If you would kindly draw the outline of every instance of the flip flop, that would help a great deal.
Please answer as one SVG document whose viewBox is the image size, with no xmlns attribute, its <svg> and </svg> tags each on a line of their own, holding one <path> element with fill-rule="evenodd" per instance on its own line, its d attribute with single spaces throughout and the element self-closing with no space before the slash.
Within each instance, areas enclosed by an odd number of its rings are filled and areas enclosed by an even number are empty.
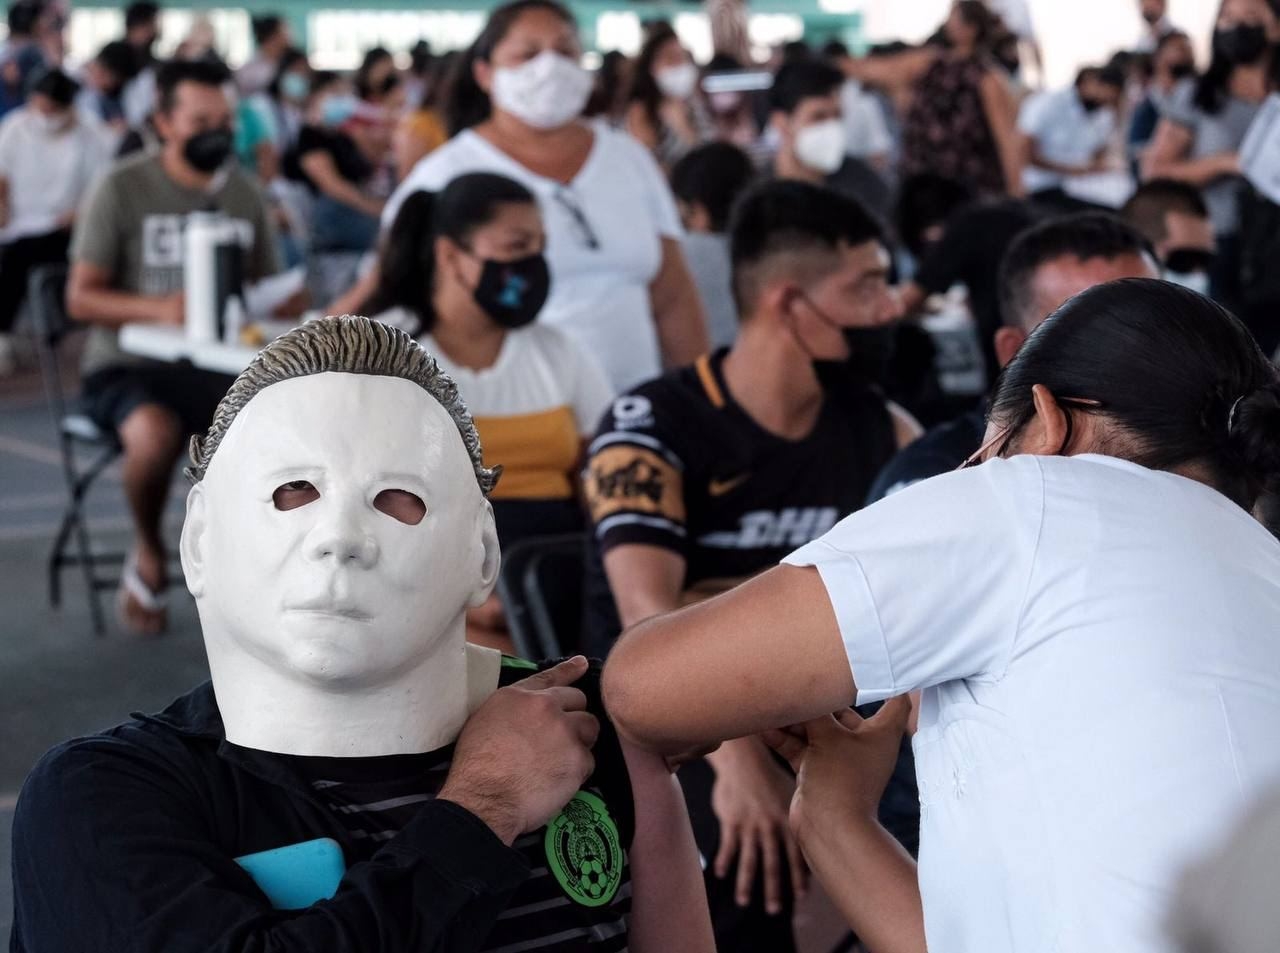
<svg viewBox="0 0 1280 953">
<path fill-rule="evenodd" d="M 142 579 L 138 571 L 136 553 L 126 561 L 122 571 L 120 587 L 117 594 L 117 616 L 122 627 L 134 635 L 153 636 L 163 634 L 167 628 L 167 600 L 165 591 L 156 592 Z"/>
</svg>

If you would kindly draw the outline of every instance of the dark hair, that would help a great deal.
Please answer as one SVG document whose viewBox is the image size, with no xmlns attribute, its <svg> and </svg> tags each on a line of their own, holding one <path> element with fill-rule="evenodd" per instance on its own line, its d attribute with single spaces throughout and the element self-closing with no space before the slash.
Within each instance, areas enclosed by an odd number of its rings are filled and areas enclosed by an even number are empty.
<svg viewBox="0 0 1280 953">
<path fill-rule="evenodd" d="M 1197 293 L 1161 280 L 1130 278 L 1095 286 L 1070 299 L 1033 332 L 1000 376 L 990 414 L 1013 435 L 1033 416 L 1032 386 L 1042 384 L 1072 412 L 1101 415 L 1119 429 L 1103 451 L 1152 469 L 1197 468 L 1217 490 L 1250 511 L 1263 491 L 1275 491 L 1280 470 L 1280 374 L 1261 352 L 1247 328 L 1223 308 Z M 1097 402 L 1098 406 L 1080 405 L 1072 401 Z"/>
<path fill-rule="evenodd" d="M 603 53 L 600 65 L 596 72 L 592 94 L 584 111 L 584 117 L 613 116 L 618 109 L 622 98 L 624 85 L 627 81 L 631 64 L 627 57 L 617 49 Z"/>
<path fill-rule="evenodd" d="M 259 46 L 268 41 L 279 31 L 284 24 L 283 18 L 277 14 L 258 15 L 251 18 L 251 29 L 255 44 Z"/>
<path fill-rule="evenodd" d="M 158 19 L 160 8 L 159 4 L 150 0 L 135 0 L 125 7 L 124 18 L 126 31 L 152 22 Z"/>
<path fill-rule="evenodd" d="M 30 35 L 34 30 L 43 11 L 43 4 L 37 0 L 18 0 L 10 5 L 7 12 L 7 23 L 10 34 L 22 36 Z"/>
<path fill-rule="evenodd" d="M 38 93 L 46 96 L 59 106 L 65 108 L 72 106 L 81 86 L 63 71 L 55 67 L 41 69 L 32 79 L 29 86 L 29 93 Z"/>
<path fill-rule="evenodd" d="M 385 94 L 390 88 L 394 88 L 394 83 L 389 86 L 384 83 L 378 89 L 373 87 L 370 75 L 374 68 L 385 62 L 394 62 L 392 54 L 386 49 L 380 46 L 369 49 L 365 54 L 353 78 L 353 83 L 357 94 L 362 100 Z"/>
<path fill-rule="evenodd" d="M 274 99 L 279 99 L 281 95 L 281 85 L 283 77 L 295 67 L 300 62 L 305 64 L 310 68 L 305 52 L 295 47 L 288 47 L 281 56 L 274 75 L 267 89 L 268 94 Z"/>
<path fill-rule="evenodd" d="M 1077 88 L 1087 80 L 1092 80 L 1117 89 L 1124 89 L 1126 82 L 1124 68 L 1110 64 L 1102 67 L 1085 67 L 1079 70 L 1075 82 Z"/>
<path fill-rule="evenodd" d="M 803 257 L 812 262 L 820 261 L 824 254 L 837 251 L 841 245 L 855 246 L 871 241 L 884 241 L 883 229 L 873 216 L 856 200 L 828 188 L 798 181 L 775 180 L 754 187 L 745 194 L 733 210 L 730 223 L 730 251 L 734 296 L 740 316 L 749 316 L 759 292 L 757 272 L 768 259 L 784 254 Z"/>
<path fill-rule="evenodd" d="M 439 192 L 417 191 L 406 197 L 380 248 L 379 286 L 365 306 L 366 311 L 375 314 L 397 307 L 417 316 L 422 323 L 418 333 L 430 332 L 435 322 L 432 300 L 435 271 L 435 238 L 444 236 L 464 247 L 475 230 L 491 222 L 503 204 L 533 204 L 537 200 L 527 188 L 511 179 L 492 173 L 470 173 L 456 177 Z"/>
<path fill-rule="evenodd" d="M 1034 304 L 1033 284 L 1035 273 L 1042 265 L 1057 258 L 1071 256 L 1080 260 L 1117 258 L 1123 255 L 1149 255 L 1154 261 L 1155 253 L 1149 242 L 1136 230 L 1112 214 L 1085 212 L 1048 220 L 1027 230 L 1017 237 L 1009 247 L 1000 265 L 998 283 L 1001 318 L 1006 325 L 1028 329 L 1040 315 L 1028 316 Z"/>
<path fill-rule="evenodd" d="M 837 39 L 831 39 L 824 43 L 820 49 L 820 56 L 824 59 L 829 60 L 837 60 L 849 56 L 849 50 L 847 44 Z"/>
<path fill-rule="evenodd" d="M 728 142 L 712 142 L 694 149 L 679 160 L 672 169 L 670 176 L 672 190 L 676 198 L 688 203 L 697 203 L 703 206 L 710 216 L 712 231 L 723 232 L 727 229 L 730 215 L 734 203 L 755 178 L 755 168 L 750 158 L 742 149 Z"/>
<path fill-rule="evenodd" d="M 163 114 L 171 111 L 175 103 L 177 88 L 183 83 L 191 83 L 208 87 L 220 88 L 231 80 L 231 74 L 228 68 L 220 63 L 206 60 L 192 61 L 171 60 L 162 64 L 157 71 L 156 77 L 157 99 L 157 110 Z"/>
<path fill-rule="evenodd" d="M 679 37 L 668 23 L 654 29 L 644 43 L 630 71 L 630 82 L 626 97 L 626 103 L 641 103 L 649 122 L 655 126 L 660 126 L 659 109 L 664 98 L 653 73 L 653 62 L 663 47 L 672 42 L 679 43 Z"/>
<path fill-rule="evenodd" d="M 106 44 L 95 56 L 95 60 L 104 68 L 116 76 L 123 82 L 127 82 L 135 77 L 141 68 L 136 50 L 129 44 L 121 40 L 117 40 Z"/>
<path fill-rule="evenodd" d="M 313 98 L 326 88 L 337 83 L 345 81 L 345 77 L 336 71 L 322 70 L 313 70 L 308 94 L 309 98 Z"/>
<path fill-rule="evenodd" d="M 481 32 L 454 66 L 450 84 L 451 91 L 445 118 L 448 131 L 451 136 L 488 119 L 492 108 L 489 97 L 479 86 L 474 77 L 474 64 L 478 61 L 489 61 L 496 46 L 500 44 L 515 23 L 524 13 L 537 10 L 549 12 L 576 28 L 578 23 L 569 8 L 556 0 L 513 0 L 494 9 Z"/>
<path fill-rule="evenodd" d="M 905 179 L 900 185 L 895 207 L 894 219 L 898 235 L 912 255 L 919 259 L 924 251 L 924 234 L 930 227 L 947 222 L 954 213 L 974 200 L 973 191 L 962 182 L 934 173 L 918 173 Z"/>
<path fill-rule="evenodd" d="M 1189 183 L 1170 179 L 1154 179 L 1141 184 L 1121 210 L 1121 217 L 1153 243 L 1161 241 L 1168 235 L 1166 217 L 1168 212 L 1176 212 L 1200 218 L 1207 218 L 1209 214 L 1205 200 L 1199 188 Z"/>
<path fill-rule="evenodd" d="M 1180 41 L 1191 42 L 1188 34 L 1180 30 L 1171 30 L 1160 37 L 1152 50 L 1152 57 L 1158 56 L 1168 46 L 1173 42 Z"/>
<path fill-rule="evenodd" d="M 1225 106 L 1228 95 L 1228 87 L 1236 65 L 1219 51 L 1217 43 L 1213 43 L 1209 67 L 1199 77 L 1194 90 L 1193 103 L 1199 110 L 1215 116 Z M 1271 54 L 1270 84 L 1273 88 L 1280 84 L 1280 53 L 1276 53 L 1276 47 L 1271 45 Z M 1276 3 L 1270 3 L 1274 11 L 1280 17 L 1280 9 L 1276 9 Z"/>
<path fill-rule="evenodd" d="M 998 15 L 991 11 L 983 0 L 957 0 L 955 7 L 967 25 L 976 28 L 975 48 L 980 51 L 988 51 L 993 48 L 1003 29 L 1003 22 Z"/>
<path fill-rule="evenodd" d="M 784 43 L 782 47 L 782 64 L 788 64 L 811 59 L 813 55 L 811 47 L 803 40 L 792 40 Z"/>
<path fill-rule="evenodd" d="M 790 115 L 804 99 L 829 96 L 841 88 L 845 80 L 843 73 L 838 69 L 826 63 L 814 60 L 803 60 L 786 63 L 778 72 L 768 93 L 768 103 L 770 111 L 780 111 Z"/>
</svg>

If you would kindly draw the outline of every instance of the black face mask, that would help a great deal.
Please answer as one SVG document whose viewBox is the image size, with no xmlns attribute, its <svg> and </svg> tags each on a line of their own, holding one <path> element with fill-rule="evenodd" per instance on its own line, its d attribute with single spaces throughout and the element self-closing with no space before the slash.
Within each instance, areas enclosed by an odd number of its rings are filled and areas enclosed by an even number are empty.
<svg viewBox="0 0 1280 953">
<path fill-rule="evenodd" d="M 1091 98 L 1081 97 L 1080 102 L 1082 107 L 1086 113 L 1092 113 L 1101 108 L 1102 102 L 1099 100 Z"/>
<path fill-rule="evenodd" d="M 183 156 L 192 167 L 203 173 L 212 173 L 221 167 L 227 160 L 233 151 L 234 141 L 233 133 L 225 128 L 206 131 L 198 134 L 186 142 L 183 149 Z"/>
<path fill-rule="evenodd" d="M 1176 80 L 1182 80 L 1194 76 L 1196 71 L 1194 64 L 1185 62 L 1174 64 L 1169 67 L 1169 74 Z"/>
<path fill-rule="evenodd" d="M 1242 25 L 1226 30 L 1218 30 L 1214 33 L 1213 46 L 1216 53 L 1231 63 L 1237 65 L 1249 65 L 1257 62 L 1265 52 L 1268 44 L 1265 30 L 1261 25 Z"/>
<path fill-rule="evenodd" d="M 497 325 L 509 329 L 515 329 L 531 323 L 544 305 L 550 291 L 550 276 L 546 261 L 542 254 L 535 254 L 508 263 L 482 258 L 483 267 L 480 280 L 472 294 L 476 303 Z"/>
<path fill-rule="evenodd" d="M 1144 21 L 1153 26 L 1160 22 L 1162 15 L 1160 12 L 1153 10 L 1147 10 L 1142 13 Z"/>
<path fill-rule="evenodd" d="M 1214 252 L 1198 248 L 1177 248 L 1169 251 L 1165 260 L 1165 267 L 1170 271 L 1184 274 L 1209 271 L 1215 257 Z"/>
<path fill-rule="evenodd" d="M 856 328 L 843 326 L 834 321 L 805 296 L 806 305 L 826 324 L 842 333 L 849 351 L 849 356 L 841 360 L 815 359 L 796 334 L 796 339 L 802 350 L 810 355 L 815 374 L 824 392 L 829 396 L 840 396 L 848 387 L 884 383 L 893 352 L 896 328 L 892 325 Z"/>
</svg>

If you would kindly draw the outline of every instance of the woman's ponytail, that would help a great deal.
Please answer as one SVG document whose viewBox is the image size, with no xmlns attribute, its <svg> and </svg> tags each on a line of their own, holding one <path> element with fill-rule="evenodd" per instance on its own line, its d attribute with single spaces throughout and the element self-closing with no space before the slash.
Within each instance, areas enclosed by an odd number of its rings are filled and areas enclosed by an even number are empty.
<svg viewBox="0 0 1280 953">
<path fill-rule="evenodd" d="M 372 316 L 394 308 L 404 309 L 419 319 L 420 325 L 415 335 L 430 332 L 436 318 L 431 303 L 435 266 L 433 220 L 436 214 L 437 194 L 426 191 L 417 191 L 409 195 L 404 201 L 383 241 L 379 258 L 379 285 L 364 309 Z"/>
</svg>

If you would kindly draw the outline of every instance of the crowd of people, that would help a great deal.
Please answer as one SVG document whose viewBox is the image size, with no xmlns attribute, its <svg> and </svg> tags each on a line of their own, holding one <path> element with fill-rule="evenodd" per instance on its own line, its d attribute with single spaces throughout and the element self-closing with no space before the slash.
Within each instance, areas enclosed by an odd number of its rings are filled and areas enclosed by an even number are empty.
<svg viewBox="0 0 1280 953">
<path fill-rule="evenodd" d="M 1280 2 L 1222 0 L 1206 61 L 1157 0 L 1137 3 L 1147 30 L 1129 50 L 1106 47 L 1063 89 L 1030 89 L 1022 61 L 1040 57 L 1021 23 L 985 0 L 959 0 L 926 43 L 878 45 L 855 57 L 842 43 L 788 43 L 761 66 L 728 49 L 699 64 L 668 22 L 648 22 L 638 55 L 609 54 L 587 71 L 577 21 L 557 0 L 515 0 L 497 8 L 464 52 L 370 50 L 352 75 L 314 69 L 279 15 L 254 18 L 255 55 L 233 72 L 200 29 L 160 61 L 158 5 L 138 0 L 126 8 L 125 34 L 75 70 L 61 58 L 66 14 L 53 0 L 15 0 L 0 64 L 0 369 L 10 364 L 28 275 L 39 265 L 68 262 L 67 314 L 90 328 L 82 356 L 82 407 L 123 446 L 123 482 L 135 533 L 117 602 L 122 627 L 149 636 L 166 630 L 170 556 L 162 524 L 175 466 L 191 436 L 228 423 L 229 376 L 128 354 L 118 336 L 125 324 L 185 325 L 183 232 L 189 215 L 216 210 L 237 222 L 247 281 L 301 268 L 305 285 L 270 316 L 300 322 L 308 312 L 368 316 L 358 333 L 416 340 L 457 387 L 501 546 L 578 532 L 584 538 L 581 635 L 564 649 L 610 659 L 603 685 L 638 800 L 660 785 L 635 747 L 673 759 L 704 871 L 707 908 L 654 904 L 653 842 L 681 857 L 693 848 L 635 803 L 634 905 L 647 949 L 709 950 L 697 920 L 708 916 L 716 948 L 737 953 L 795 950 L 792 913 L 815 872 L 871 950 L 941 950 L 1162 949 L 1151 932 L 1180 867 L 1221 834 L 1229 812 L 1277 774 L 1267 735 L 1280 711 L 1280 670 L 1260 639 L 1276 616 L 1280 478 L 1280 209 L 1240 154 L 1251 125 L 1280 87 Z M 57 816 L 31 804 L 15 839 L 16 951 L 91 947 L 59 918 L 36 848 Z M 414 949 L 413 919 L 367 947 L 357 938 L 427 888 L 379 851 L 332 924 L 351 948 Z M 528 916 L 490 934 L 471 923 L 467 949 L 624 949 L 623 912 L 581 923 Z M 464 609 L 467 641 L 515 655 L 503 605 L 490 586 Z M 207 949 L 225 935 L 203 914 L 178 943 L 153 919 L 146 948 Z M 299 471 L 268 496 L 283 511 L 320 499 L 318 480 Z M 163 721 L 180 735 L 207 733 L 211 697 Z M 275 929 L 228 905 L 240 938 Z M 1199 641 L 1219 610 L 1239 640 Z M 412 829 L 411 813 L 377 819 L 387 840 Z M 314 922 L 279 941 L 288 950 L 326 935 Z M 1205 689 L 1196 672 L 1257 676 Z M 365 771 L 358 791 L 370 801 L 392 797 Z M 1096 759 L 1108 772 L 1086 781 L 1068 770 Z M 664 947 L 663 910 L 688 940 Z M 1102 579 L 1130 581 L 1091 609 Z M 481 874 L 433 867 L 431 883 Z M 857 698 L 857 711 L 800 726 Z M 1145 591 L 1168 594 L 1154 616 Z"/>
</svg>

